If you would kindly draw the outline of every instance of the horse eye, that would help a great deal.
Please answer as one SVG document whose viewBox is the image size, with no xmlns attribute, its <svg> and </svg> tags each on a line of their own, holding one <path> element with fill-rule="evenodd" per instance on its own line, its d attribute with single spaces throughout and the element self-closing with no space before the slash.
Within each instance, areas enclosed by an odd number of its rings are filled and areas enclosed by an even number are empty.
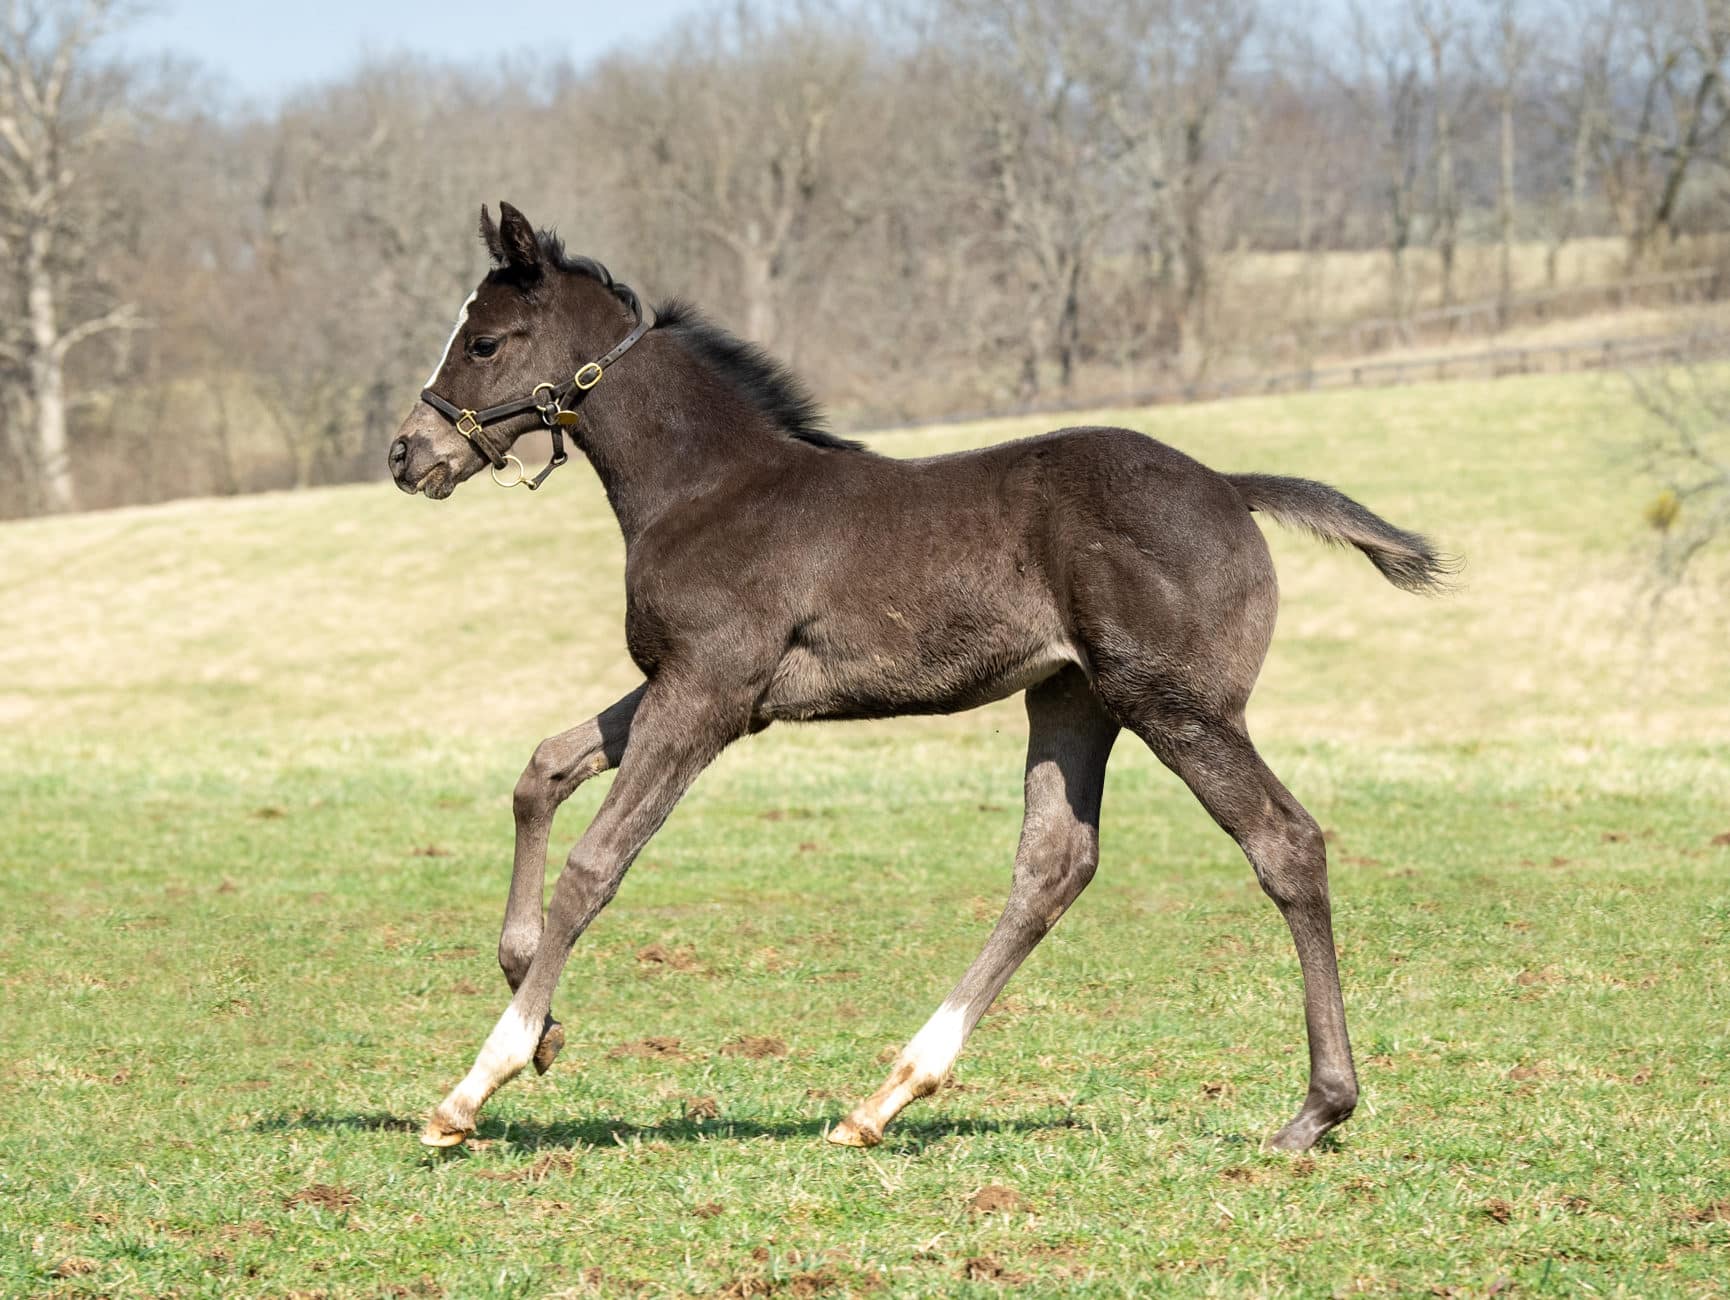
<svg viewBox="0 0 1730 1300">
<path fill-rule="evenodd" d="M 499 345 L 499 339 L 492 337 L 478 337 L 470 342 L 469 351 L 472 356 L 483 358 L 491 357 L 497 352 Z"/>
</svg>

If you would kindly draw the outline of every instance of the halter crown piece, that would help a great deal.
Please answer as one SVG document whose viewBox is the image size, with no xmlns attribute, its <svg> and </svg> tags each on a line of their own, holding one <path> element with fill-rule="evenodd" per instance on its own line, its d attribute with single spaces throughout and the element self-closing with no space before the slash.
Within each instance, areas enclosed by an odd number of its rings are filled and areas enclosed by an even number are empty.
<svg viewBox="0 0 1730 1300">
<path fill-rule="evenodd" d="M 447 418 L 490 464 L 493 481 L 501 487 L 525 486 L 532 491 L 539 488 L 551 472 L 569 459 L 564 446 L 563 429 L 578 422 L 577 410 L 608 368 L 645 335 L 654 323 L 645 316 L 636 297 L 624 284 L 613 285 L 615 294 L 632 306 L 637 324 L 618 344 L 600 358 L 584 363 L 564 383 L 541 382 L 527 396 L 479 410 L 460 408 L 429 388 L 423 389 L 419 398 Z M 534 425 L 532 420 L 504 436 L 501 444 L 487 430 L 513 421 L 532 412 L 552 435 L 552 457 L 532 479 L 520 459 L 503 449 Z M 516 478 L 500 478 L 500 472 L 514 465 Z"/>
</svg>

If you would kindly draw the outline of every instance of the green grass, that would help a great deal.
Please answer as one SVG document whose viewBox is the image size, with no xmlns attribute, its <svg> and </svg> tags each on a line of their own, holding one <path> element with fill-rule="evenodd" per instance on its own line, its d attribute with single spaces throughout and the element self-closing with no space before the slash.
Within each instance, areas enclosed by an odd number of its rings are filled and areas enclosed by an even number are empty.
<svg viewBox="0 0 1730 1300">
<path fill-rule="evenodd" d="M 555 1071 L 502 1091 L 466 1151 L 429 1154 L 414 1139 L 424 1113 L 465 1068 L 505 999 L 492 954 L 508 874 L 511 784 L 537 738 L 589 715 L 633 684 L 622 650 L 619 543 L 597 491 L 578 469 L 534 499 L 476 484 L 438 507 L 376 487 L 118 512 L 0 528 L 0 956 L 0 1294 L 1054 1294 L 1721 1294 L 1730 1268 L 1730 1127 L 1725 1000 L 1730 964 L 1730 701 L 1722 567 L 1648 621 L 1637 597 L 1645 485 L 1633 469 L 1637 414 L 1615 379 L 1527 380 L 1113 414 L 1226 467 L 1302 472 L 1338 483 L 1399 523 L 1429 528 L 1470 560 L 1463 592 L 1426 604 L 1387 588 L 1360 558 L 1274 533 L 1286 607 L 1252 722 L 1272 763 L 1330 831 L 1339 939 L 1365 1097 L 1355 1119 L 1311 1158 L 1273 1157 L 1258 1145 L 1296 1107 L 1304 1068 L 1295 957 L 1237 851 L 1137 744 L 1121 743 L 1107 788 L 1100 879 L 1026 967 L 970 1044 L 955 1085 L 912 1110 L 870 1154 L 826 1147 L 820 1133 L 881 1079 L 880 1051 L 906 1040 L 976 951 L 1004 892 L 1018 824 L 1021 719 L 1014 701 L 954 719 L 774 730 L 734 749 L 695 788 L 573 955 L 558 1003 L 571 1040 Z M 1033 428 L 1001 423 L 886 436 L 897 455 L 969 445 Z M 556 860 L 597 804 L 604 778 L 573 797 L 555 832 Z M 749 1035 L 781 1039 L 787 1054 L 756 1059 L 727 1049 Z M 969 1208 L 985 1187 L 1012 1188 L 1007 1210 Z M 651 1037 L 679 1040 L 672 1057 L 620 1051 Z"/>
</svg>

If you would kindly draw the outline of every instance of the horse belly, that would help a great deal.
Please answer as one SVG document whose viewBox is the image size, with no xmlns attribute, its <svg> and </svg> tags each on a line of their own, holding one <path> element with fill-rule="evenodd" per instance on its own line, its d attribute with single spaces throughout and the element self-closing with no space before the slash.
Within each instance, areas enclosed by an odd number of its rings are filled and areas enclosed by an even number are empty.
<svg viewBox="0 0 1730 1300">
<path fill-rule="evenodd" d="M 1083 662 L 1080 653 L 1064 636 L 998 647 L 971 647 L 964 658 L 883 650 L 842 656 L 798 644 L 788 649 L 758 707 L 759 718 L 768 721 L 866 719 L 926 713 L 954 713 L 1007 697 L 1046 679 L 1068 664 Z"/>
</svg>

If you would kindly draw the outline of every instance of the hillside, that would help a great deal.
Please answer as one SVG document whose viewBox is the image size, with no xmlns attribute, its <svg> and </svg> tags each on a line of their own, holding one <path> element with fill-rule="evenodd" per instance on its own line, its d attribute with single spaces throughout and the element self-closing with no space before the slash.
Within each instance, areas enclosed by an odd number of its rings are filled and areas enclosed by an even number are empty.
<svg viewBox="0 0 1730 1300">
<path fill-rule="evenodd" d="M 16 634 L 0 642 L 0 718 L 12 738 L 203 734 L 209 726 L 267 734 L 448 732 L 528 743 L 613 699 L 635 680 L 622 648 L 622 547 L 593 476 L 578 462 L 538 495 L 501 492 L 480 478 L 445 504 L 406 498 L 384 485 L 179 503 L 0 526 L 0 597 Z M 1426 530 L 1467 561 L 1460 591 L 1430 603 L 1388 589 L 1362 559 L 1269 527 L 1285 594 L 1278 636 L 1253 710 L 1259 733 L 1293 742 L 1552 736 L 1654 740 L 1725 735 L 1730 718 L 1730 663 L 1707 649 L 1726 627 L 1724 604 L 1685 592 L 1651 629 L 1638 590 L 1649 546 L 1640 509 L 1655 489 L 1634 471 L 1643 417 L 1617 375 L 1452 384 L 941 427 L 872 439 L 886 455 L 915 455 L 982 444 L 1067 423 L 1112 422 L 1143 429 L 1218 467 L 1302 474 L 1336 484 L 1400 525 Z M 996 725 L 1010 704 L 977 721 L 898 724 L 915 729 Z"/>
</svg>

